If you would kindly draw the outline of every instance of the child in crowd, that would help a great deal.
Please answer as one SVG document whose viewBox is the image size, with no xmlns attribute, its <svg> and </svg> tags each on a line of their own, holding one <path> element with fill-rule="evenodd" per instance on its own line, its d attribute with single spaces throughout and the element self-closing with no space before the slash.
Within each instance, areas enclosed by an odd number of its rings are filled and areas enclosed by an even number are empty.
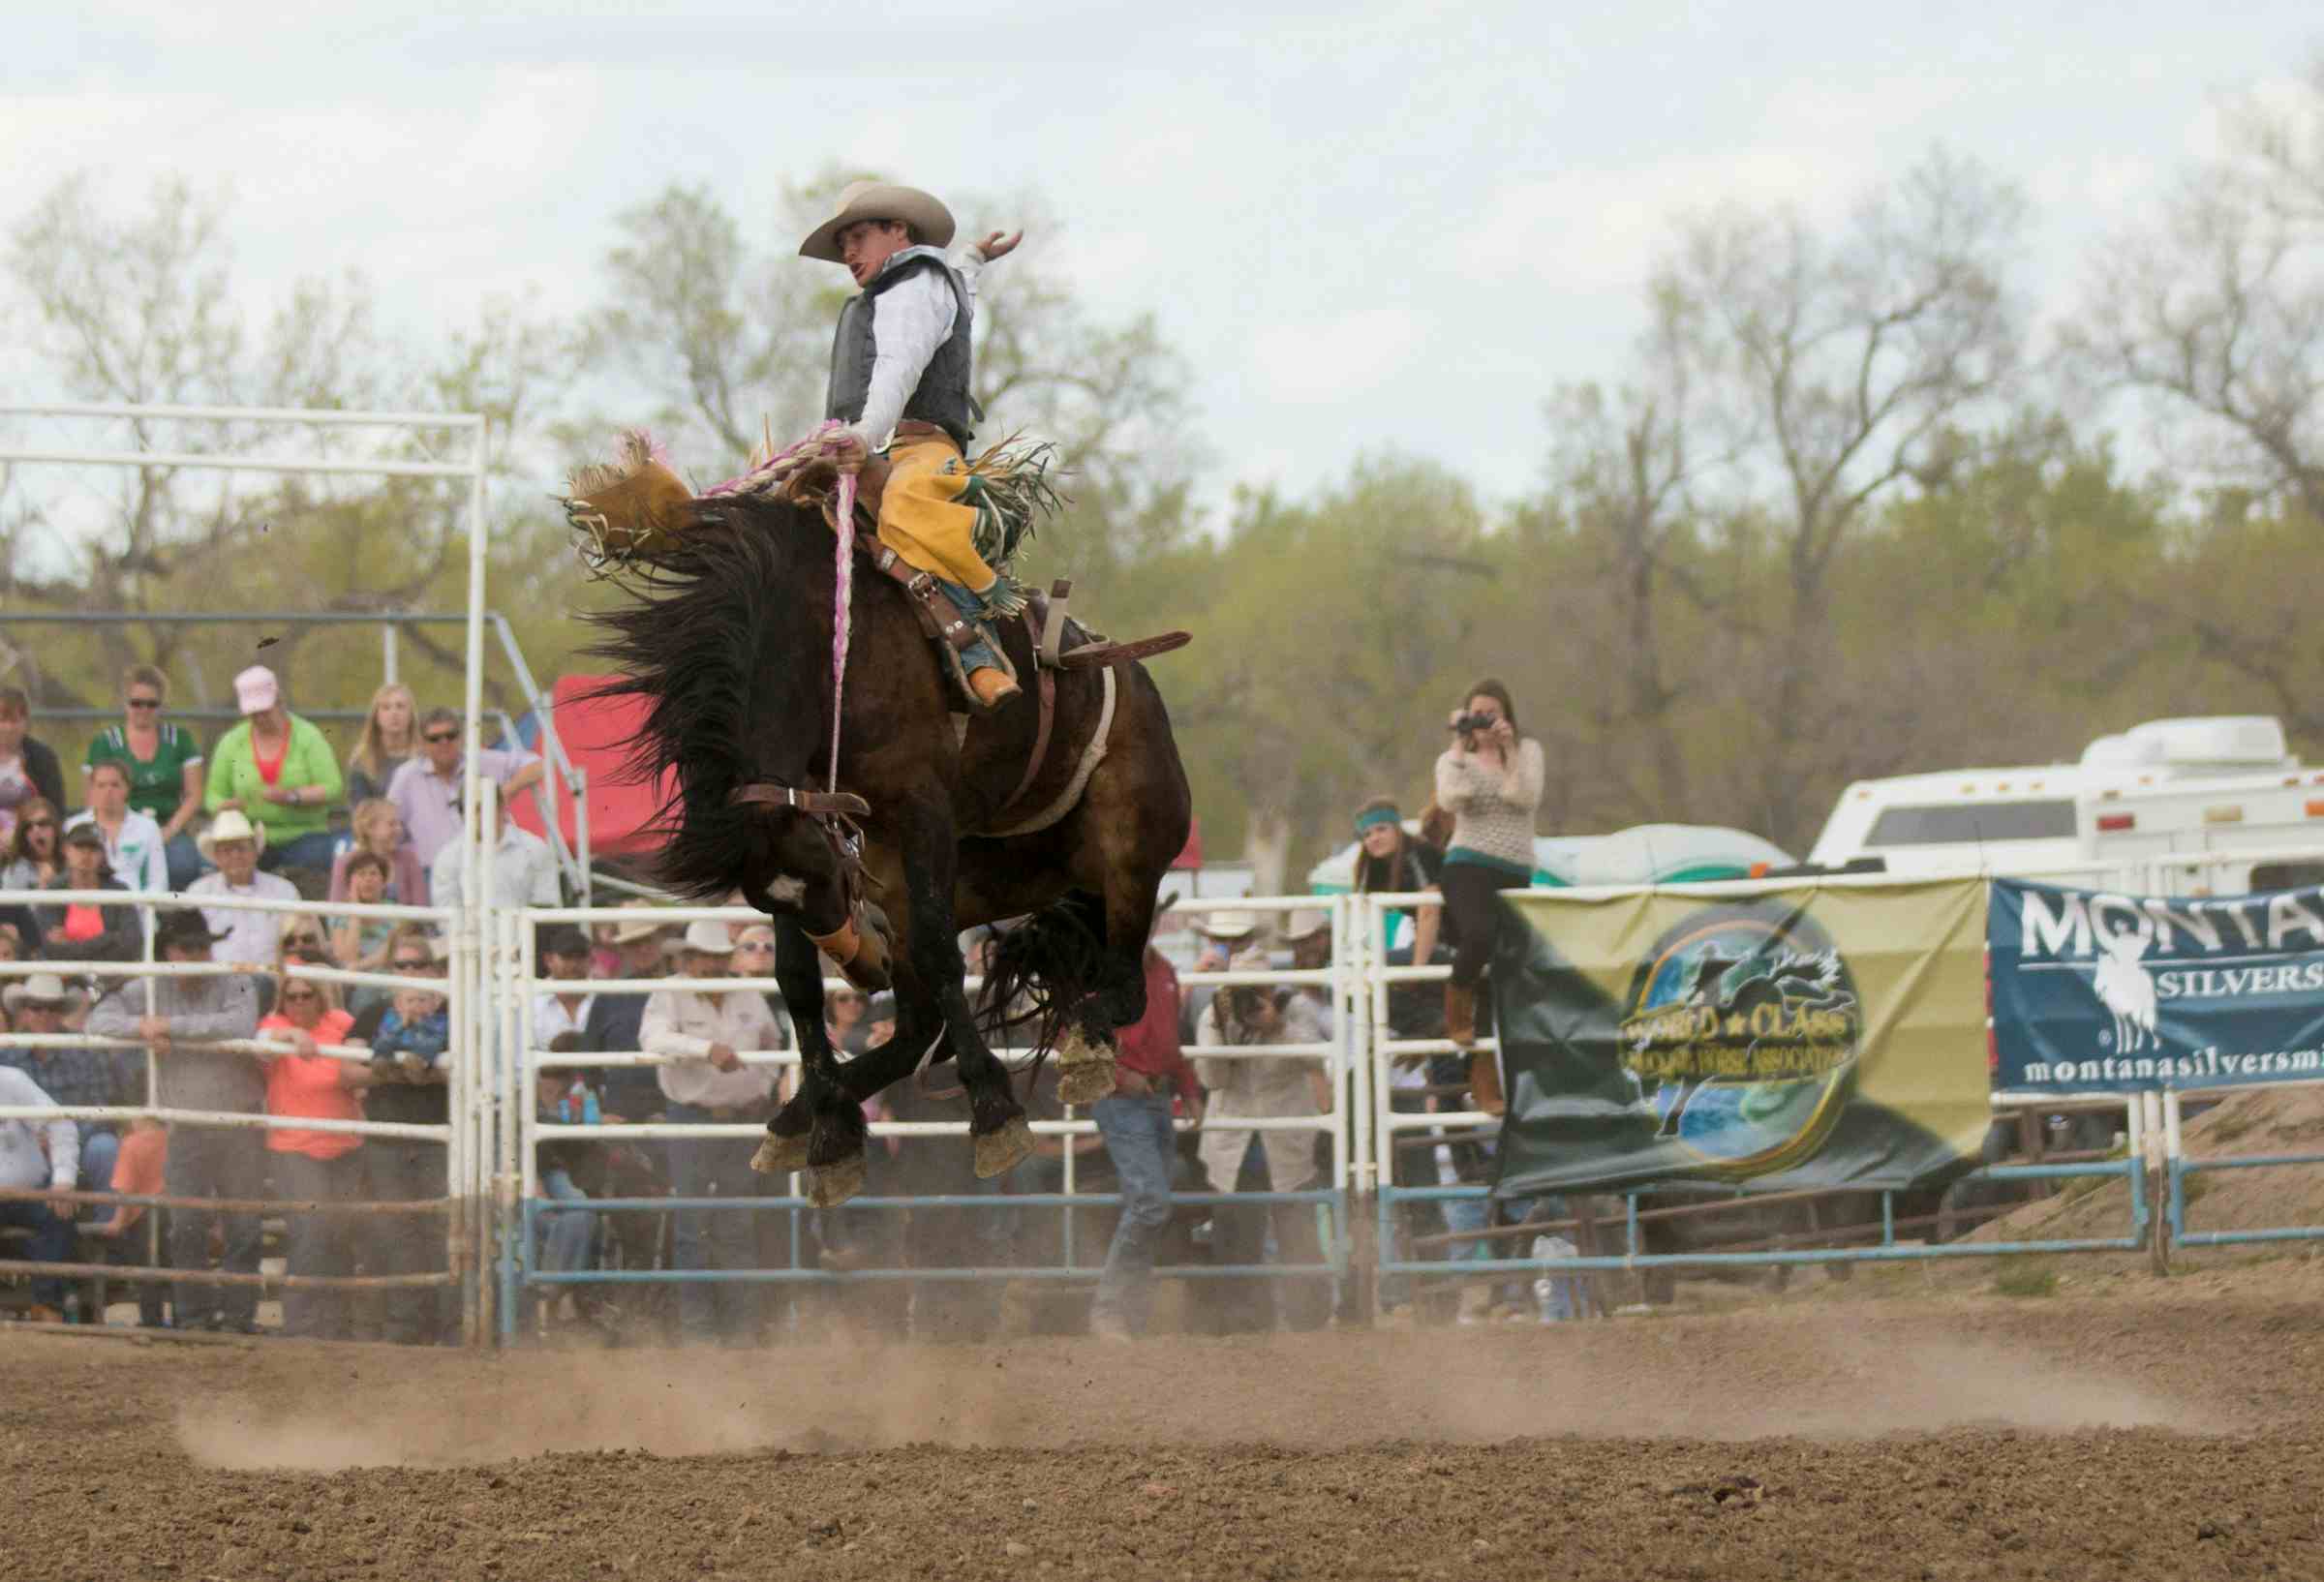
<svg viewBox="0 0 2324 1582">
<path fill-rule="evenodd" d="M 161 1196 L 164 1190 L 168 1140 L 164 1123 L 142 1115 L 132 1118 L 120 1142 L 109 1190 L 125 1196 Z M 78 1235 L 126 1248 L 123 1262 L 139 1268 L 148 1264 L 146 1236 L 129 1232 L 143 1224 L 145 1208 L 141 1203 L 118 1203 L 107 1218 L 80 1226 Z M 164 1328 L 168 1282 L 144 1280 L 136 1286 L 140 1327 Z"/>
</svg>

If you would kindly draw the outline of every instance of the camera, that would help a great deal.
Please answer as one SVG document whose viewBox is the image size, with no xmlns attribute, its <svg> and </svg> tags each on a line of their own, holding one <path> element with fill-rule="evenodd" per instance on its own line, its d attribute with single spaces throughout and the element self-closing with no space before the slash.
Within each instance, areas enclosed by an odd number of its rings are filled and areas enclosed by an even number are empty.
<svg viewBox="0 0 2324 1582">
<path fill-rule="evenodd" d="M 1498 721 L 1497 716 L 1480 713 L 1464 713 L 1454 717 L 1450 727 L 1452 731 L 1464 736 L 1489 732 Z"/>
</svg>

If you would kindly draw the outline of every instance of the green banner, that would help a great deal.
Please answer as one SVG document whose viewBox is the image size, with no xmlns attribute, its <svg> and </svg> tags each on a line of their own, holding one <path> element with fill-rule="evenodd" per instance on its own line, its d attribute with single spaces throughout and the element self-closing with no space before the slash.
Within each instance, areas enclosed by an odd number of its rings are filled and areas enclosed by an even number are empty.
<svg viewBox="0 0 2324 1582">
<path fill-rule="evenodd" d="M 1986 883 L 1978 879 L 1822 890 L 1808 884 L 1736 901 L 1654 892 L 1593 899 L 1536 893 L 1510 896 L 1490 981 L 1510 1093 L 1496 1192 L 1613 1190 L 1662 1180 L 1749 1182 L 1758 1190 L 1931 1186 L 1975 1163 L 1990 1120 L 1984 964 Z"/>
</svg>

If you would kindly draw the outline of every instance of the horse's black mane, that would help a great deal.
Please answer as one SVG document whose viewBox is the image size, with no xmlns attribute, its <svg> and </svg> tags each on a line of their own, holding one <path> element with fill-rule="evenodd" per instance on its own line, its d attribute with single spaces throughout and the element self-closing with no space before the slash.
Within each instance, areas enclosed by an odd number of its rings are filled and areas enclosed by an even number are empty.
<svg viewBox="0 0 2324 1582">
<path fill-rule="evenodd" d="M 754 813 L 728 801 L 735 788 L 758 779 L 804 785 L 823 718 L 817 668 L 803 657 L 818 627 L 806 614 L 809 599 L 829 597 L 831 579 L 827 532 L 814 517 L 791 507 L 740 500 L 704 508 L 675 548 L 630 567 L 624 579 L 634 598 L 586 618 L 606 635 L 586 652 L 611 661 L 622 673 L 588 695 L 643 698 L 649 706 L 643 728 L 625 760 L 623 779 L 651 786 L 672 772 L 675 789 L 648 829 L 668 841 L 655 868 L 657 880 L 682 897 L 722 900 L 736 883 L 737 860 L 752 841 Z M 800 663 L 770 662 L 769 643 L 787 636 L 802 651 Z"/>
</svg>

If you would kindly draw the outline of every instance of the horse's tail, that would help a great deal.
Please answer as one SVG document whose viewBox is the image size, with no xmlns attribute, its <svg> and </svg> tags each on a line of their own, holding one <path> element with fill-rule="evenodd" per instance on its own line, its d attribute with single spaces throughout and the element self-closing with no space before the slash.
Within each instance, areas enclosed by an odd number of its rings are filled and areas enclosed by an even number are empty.
<svg viewBox="0 0 2324 1582">
<path fill-rule="evenodd" d="M 999 1048 L 1013 1042 L 1013 1035 L 1029 1026 L 1035 1030 L 1036 1060 L 1056 1047 L 1071 1027 L 1070 1016 L 1102 985 L 1108 957 L 1102 898 L 1091 893 L 1075 889 L 995 939 L 978 999 L 979 1020 L 988 1042 Z"/>
</svg>

